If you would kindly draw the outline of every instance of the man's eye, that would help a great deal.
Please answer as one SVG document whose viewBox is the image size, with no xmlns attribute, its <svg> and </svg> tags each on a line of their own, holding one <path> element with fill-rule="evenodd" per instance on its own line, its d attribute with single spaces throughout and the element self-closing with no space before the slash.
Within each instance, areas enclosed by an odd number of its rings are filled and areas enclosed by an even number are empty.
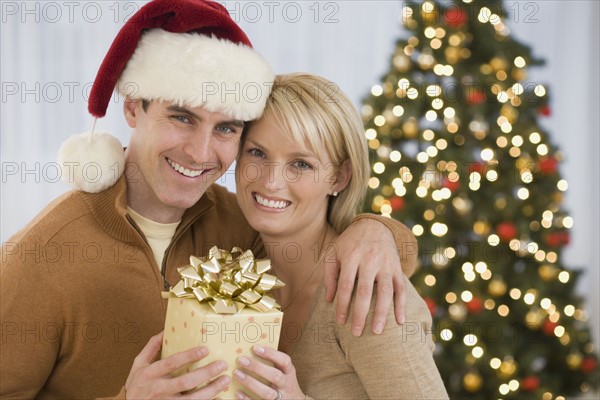
<svg viewBox="0 0 600 400">
<path fill-rule="evenodd" d="M 231 127 L 224 125 L 220 126 L 217 126 L 216 129 L 218 131 L 221 133 L 236 133 L 236 130 L 231 128 Z"/>
<path fill-rule="evenodd" d="M 174 115 L 170 118 L 172 118 L 179 122 L 186 124 L 190 124 L 191 122 L 190 118 L 186 116 L 182 115 Z"/>
</svg>

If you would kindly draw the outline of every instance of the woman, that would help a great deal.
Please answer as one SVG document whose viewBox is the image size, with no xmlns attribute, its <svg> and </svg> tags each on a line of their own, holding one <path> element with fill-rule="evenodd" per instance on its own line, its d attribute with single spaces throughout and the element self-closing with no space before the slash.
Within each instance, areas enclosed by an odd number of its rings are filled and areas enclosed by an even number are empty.
<svg viewBox="0 0 600 400">
<path fill-rule="evenodd" d="M 443 399 L 447 395 L 432 356 L 431 319 L 428 309 L 411 284 L 407 284 L 407 323 L 395 325 L 393 312 L 389 316 L 389 328 L 379 335 L 368 333 L 360 337 L 353 336 L 348 325 L 337 325 L 334 305 L 325 301 L 321 283 L 324 263 L 334 262 L 332 243 L 340 232 L 349 225 L 366 192 L 369 169 L 368 154 L 361 120 L 348 98 L 333 83 L 307 73 L 278 76 L 262 118 L 249 124 L 244 133 L 236 171 L 238 203 L 251 226 L 260 232 L 276 275 L 287 284 L 274 294 L 285 313 L 279 349 L 255 347 L 255 355 L 270 362 L 273 366 L 242 356 L 234 376 L 249 391 L 236 393 L 236 398 L 247 399 L 252 392 L 264 399 L 343 398 Z"/>
</svg>

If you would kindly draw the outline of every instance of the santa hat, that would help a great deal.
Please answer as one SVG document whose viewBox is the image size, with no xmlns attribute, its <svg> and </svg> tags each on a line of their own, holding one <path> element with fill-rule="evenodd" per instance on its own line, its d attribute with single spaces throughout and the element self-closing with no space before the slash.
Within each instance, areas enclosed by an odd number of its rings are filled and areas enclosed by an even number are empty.
<svg viewBox="0 0 600 400">
<path fill-rule="evenodd" d="M 88 106 L 89 113 L 98 119 L 104 116 L 114 90 L 133 99 L 157 100 L 195 107 L 201 106 L 210 111 L 221 112 L 233 118 L 246 121 L 260 118 L 269 94 L 274 75 L 268 63 L 253 49 L 250 41 L 221 4 L 206 0 L 152 0 L 130 18 L 118 33 L 101 65 L 91 90 Z M 105 133 L 96 132 L 72 136 L 59 149 L 59 162 L 62 167 L 64 179 L 77 189 L 95 194 L 113 185 L 123 172 L 125 163 L 123 149 L 117 138 Z"/>
</svg>

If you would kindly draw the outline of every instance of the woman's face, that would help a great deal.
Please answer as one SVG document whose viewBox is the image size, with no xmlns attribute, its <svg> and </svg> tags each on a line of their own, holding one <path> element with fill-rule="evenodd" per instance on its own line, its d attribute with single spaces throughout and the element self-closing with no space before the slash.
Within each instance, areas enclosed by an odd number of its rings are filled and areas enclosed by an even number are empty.
<svg viewBox="0 0 600 400">
<path fill-rule="evenodd" d="M 236 168 L 238 203 L 251 226 L 262 234 L 273 236 L 299 235 L 312 228 L 319 229 L 326 223 L 328 196 L 334 189 L 337 168 L 328 158 L 320 159 L 302 143 L 294 142 L 284 134 L 272 118 L 265 117 L 251 125 L 246 136 Z"/>
</svg>

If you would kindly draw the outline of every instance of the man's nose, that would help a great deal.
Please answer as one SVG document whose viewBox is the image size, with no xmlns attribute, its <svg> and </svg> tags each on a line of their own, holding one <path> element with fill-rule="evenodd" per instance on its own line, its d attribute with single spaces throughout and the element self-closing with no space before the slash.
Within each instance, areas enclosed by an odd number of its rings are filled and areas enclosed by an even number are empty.
<svg viewBox="0 0 600 400">
<path fill-rule="evenodd" d="M 214 161 L 215 143 L 212 133 L 207 130 L 203 130 L 193 135 L 190 135 L 184 147 L 185 154 L 191 158 L 195 163 L 200 164 Z"/>
</svg>

